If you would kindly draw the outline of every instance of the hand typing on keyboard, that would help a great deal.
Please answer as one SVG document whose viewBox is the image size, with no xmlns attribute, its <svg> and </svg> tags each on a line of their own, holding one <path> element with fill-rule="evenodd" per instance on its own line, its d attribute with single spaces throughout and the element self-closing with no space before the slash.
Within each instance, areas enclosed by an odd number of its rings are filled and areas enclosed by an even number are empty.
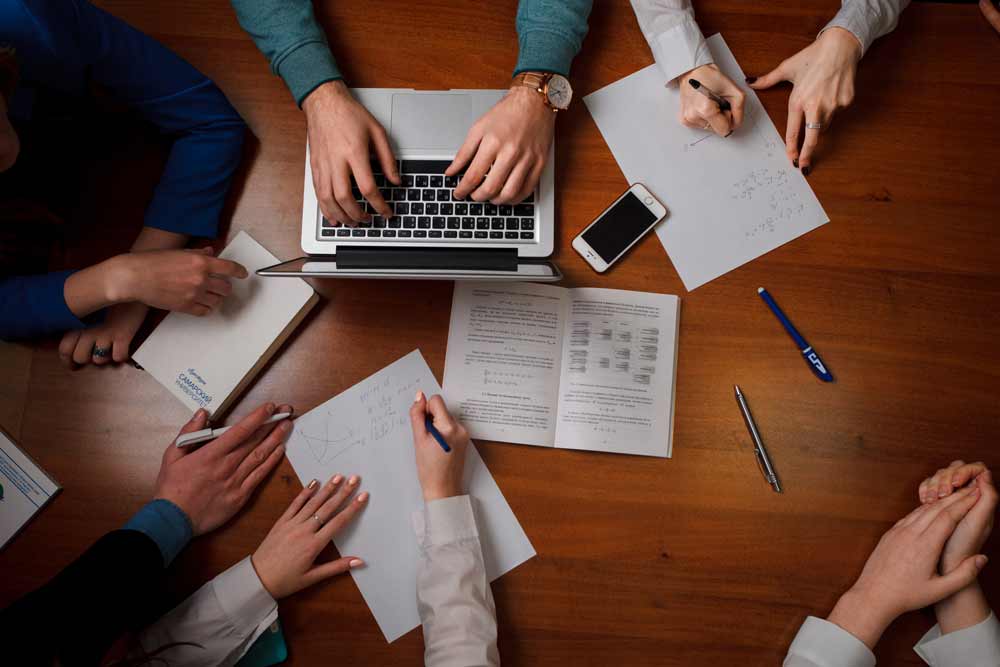
<svg viewBox="0 0 1000 667">
<path fill-rule="evenodd" d="M 469 196 L 476 201 L 489 201 L 494 205 L 519 203 L 534 190 L 540 178 L 554 134 L 555 114 L 546 105 L 538 93 L 523 86 L 512 86 L 507 95 L 473 125 L 454 160 L 446 172 L 446 176 L 455 176 L 465 169 L 465 173 L 455 190 L 455 195 L 459 200 Z"/>
<path fill-rule="evenodd" d="M 323 84 L 307 96 L 301 105 L 307 119 L 310 162 L 314 186 L 320 208 L 325 218 L 350 226 L 371 219 L 352 193 L 352 176 L 358 188 L 373 209 L 380 215 L 387 218 L 394 214 L 380 192 L 374 178 L 369 157 L 369 143 L 373 147 L 383 174 L 394 184 L 401 184 L 396 161 L 385 130 L 367 110 L 353 98 L 343 81 L 332 81 Z"/>
</svg>

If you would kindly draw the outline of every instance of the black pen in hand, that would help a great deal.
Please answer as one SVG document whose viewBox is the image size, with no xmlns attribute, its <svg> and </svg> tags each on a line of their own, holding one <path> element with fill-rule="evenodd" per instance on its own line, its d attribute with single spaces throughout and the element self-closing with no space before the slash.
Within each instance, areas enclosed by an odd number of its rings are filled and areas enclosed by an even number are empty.
<svg viewBox="0 0 1000 667">
<path fill-rule="evenodd" d="M 717 104 L 721 112 L 731 111 L 732 108 L 730 102 L 711 90 L 695 79 L 689 77 L 688 82 L 693 88 L 707 97 Z"/>
</svg>

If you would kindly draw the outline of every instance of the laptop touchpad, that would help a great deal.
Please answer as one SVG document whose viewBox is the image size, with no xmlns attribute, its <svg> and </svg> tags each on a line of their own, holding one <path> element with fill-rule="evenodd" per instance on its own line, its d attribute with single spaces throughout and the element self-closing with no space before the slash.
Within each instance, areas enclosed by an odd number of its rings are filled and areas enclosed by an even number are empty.
<svg viewBox="0 0 1000 667">
<path fill-rule="evenodd" d="M 456 152 L 463 142 L 468 130 L 476 120 L 469 95 L 460 93 L 395 93 L 392 98 L 391 126 L 390 133 L 397 147 L 409 150 L 439 151 Z"/>
</svg>

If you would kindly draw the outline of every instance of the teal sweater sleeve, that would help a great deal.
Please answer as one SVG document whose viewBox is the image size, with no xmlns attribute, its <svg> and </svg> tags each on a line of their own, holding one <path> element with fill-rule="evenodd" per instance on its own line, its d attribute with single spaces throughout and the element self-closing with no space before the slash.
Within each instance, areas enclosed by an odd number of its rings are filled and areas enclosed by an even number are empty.
<svg viewBox="0 0 1000 667">
<path fill-rule="evenodd" d="M 537 71 L 552 72 L 567 76 L 573 59 L 579 51 L 588 29 L 587 22 L 593 0 L 520 0 L 517 15 L 516 24 L 519 41 L 519 56 L 514 75 L 526 71 Z"/>
<path fill-rule="evenodd" d="M 311 0 L 231 0 L 239 22 L 268 60 L 274 73 L 282 77 L 299 106 L 314 89 L 325 82 L 342 78 L 322 29 L 315 18 Z"/>
</svg>

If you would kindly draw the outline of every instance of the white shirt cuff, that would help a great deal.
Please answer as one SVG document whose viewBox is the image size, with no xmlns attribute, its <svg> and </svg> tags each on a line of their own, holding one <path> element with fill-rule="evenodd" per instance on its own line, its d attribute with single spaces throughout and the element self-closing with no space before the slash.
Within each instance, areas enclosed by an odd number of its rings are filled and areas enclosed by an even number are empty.
<svg viewBox="0 0 1000 667">
<path fill-rule="evenodd" d="M 693 19 L 688 19 L 658 35 L 649 43 L 655 60 L 667 82 L 671 82 L 679 76 L 697 67 L 713 63 L 713 59 L 701 30 Z"/>
<path fill-rule="evenodd" d="M 419 545 L 425 549 L 470 539 L 478 539 L 479 535 L 473 512 L 470 496 L 464 495 L 445 498 L 426 503 L 424 511 L 415 513 L 414 518 L 414 527 Z"/>
<path fill-rule="evenodd" d="M 873 653 L 864 643 L 836 624 L 809 615 L 799 630 L 789 649 L 788 656 L 806 659 L 812 664 L 828 667 L 874 667 L 877 661 Z"/>
<path fill-rule="evenodd" d="M 987 618 L 978 624 L 942 636 L 939 624 L 935 626 L 923 636 L 914 648 L 915 652 L 931 667 L 975 667 L 1000 664 L 1000 623 L 992 611 Z"/>
<path fill-rule="evenodd" d="M 212 582 L 214 593 L 223 611 L 235 627 L 251 628 L 270 625 L 276 617 L 277 603 L 263 585 L 248 556 L 215 578 Z"/>
</svg>

